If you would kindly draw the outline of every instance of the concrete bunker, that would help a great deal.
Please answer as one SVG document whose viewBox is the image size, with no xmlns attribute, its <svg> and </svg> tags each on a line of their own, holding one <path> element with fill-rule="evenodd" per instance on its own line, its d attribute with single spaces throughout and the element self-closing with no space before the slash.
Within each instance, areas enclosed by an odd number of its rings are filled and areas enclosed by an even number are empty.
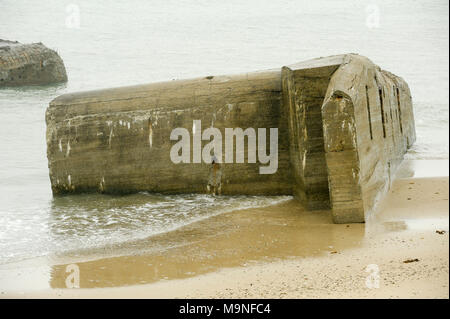
<svg viewBox="0 0 450 319">
<path fill-rule="evenodd" d="M 380 68 L 364 57 L 354 54 L 346 54 L 311 60 L 273 70 L 226 76 L 214 76 L 62 95 L 51 102 L 46 114 L 47 128 L 47 153 L 53 194 L 92 192 L 125 193 L 144 191 L 167 193 L 207 193 L 212 184 L 223 195 L 245 194 L 252 195 L 294 195 L 308 210 L 330 209 L 335 223 L 362 222 L 372 213 L 389 188 L 404 154 L 416 139 L 410 91 L 404 80 Z M 173 142 L 169 139 L 172 129 L 178 127 L 191 130 L 195 120 L 217 129 L 223 137 L 227 128 L 278 128 L 277 171 L 272 174 L 260 174 L 259 163 L 250 163 L 247 151 L 242 162 L 227 163 L 223 157 L 219 169 L 201 161 L 173 163 L 169 157 Z"/>
</svg>

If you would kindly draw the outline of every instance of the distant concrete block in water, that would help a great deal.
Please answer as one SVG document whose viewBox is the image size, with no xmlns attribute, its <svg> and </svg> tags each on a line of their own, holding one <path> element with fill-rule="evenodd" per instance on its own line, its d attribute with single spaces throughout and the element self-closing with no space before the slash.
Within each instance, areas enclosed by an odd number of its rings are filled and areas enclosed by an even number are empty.
<svg viewBox="0 0 450 319">
<path fill-rule="evenodd" d="M 336 223 L 363 222 L 376 208 L 379 201 L 386 193 L 405 152 L 416 140 L 411 96 L 407 83 L 401 78 L 382 70 L 365 57 L 353 53 L 315 59 L 277 69 L 229 76 L 211 76 L 189 80 L 183 80 L 62 95 L 51 102 L 46 112 L 47 130 L 47 153 L 53 194 L 92 192 L 120 194 L 143 191 L 166 193 L 206 193 L 210 191 L 212 173 L 215 187 L 221 194 L 276 195 L 294 195 L 308 210 L 330 209 Z M 191 133 L 199 120 L 204 129 L 214 127 L 225 137 L 226 128 L 255 128 L 278 128 L 277 171 L 272 174 L 260 174 L 260 164 L 249 160 L 249 153 L 245 153 L 243 162 L 226 163 L 223 159 L 218 163 L 173 163 L 170 157 L 171 149 L 176 142 L 170 139 L 173 128 L 185 128 Z M 233 155 L 238 150 L 233 142 Z M 209 142 L 204 140 L 202 146 Z"/>
<path fill-rule="evenodd" d="M 16 41 L 0 40 L 0 87 L 28 85 L 37 85 L 59 83 L 67 81 L 67 76 L 64 64 L 57 52 L 46 47 L 42 43 L 22 44 Z"/>
</svg>

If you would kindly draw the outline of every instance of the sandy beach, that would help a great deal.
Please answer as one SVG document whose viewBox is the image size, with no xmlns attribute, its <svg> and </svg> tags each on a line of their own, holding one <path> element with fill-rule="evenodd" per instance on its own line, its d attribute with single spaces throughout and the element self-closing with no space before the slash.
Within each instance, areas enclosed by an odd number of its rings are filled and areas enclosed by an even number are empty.
<svg viewBox="0 0 450 319">
<path fill-rule="evenodd" d="M 172 232 L 156 236 L 115 249 L 104 254 L 54 257 L 50 260 L 37 259 L 20 265 L 3 265 L 0 269 L 2 281 L 1 297 L 6 298 L 254 298 L 449 298 L 449 228 L 448 207 L 449 177 L 425 177 L 417 170 L 408 169 L 405 164 L 378 212 L 364 224 L 333 224 L 328 211 L 307 212 L 294 199 L 274 206 L 237 211 L 216 216 L 181 228 Z M 79 269 L 81 289 L 66 289 L 67 266 L 75 263 Z"/>
</svg>

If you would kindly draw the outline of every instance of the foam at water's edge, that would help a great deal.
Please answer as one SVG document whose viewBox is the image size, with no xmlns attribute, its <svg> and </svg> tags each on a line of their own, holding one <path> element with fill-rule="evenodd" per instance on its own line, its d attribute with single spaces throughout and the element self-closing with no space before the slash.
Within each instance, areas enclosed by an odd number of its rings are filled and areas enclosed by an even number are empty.
<svg viewBox="0 0 450 319">
<path fill-rule="evenodd" d="M 61 199 L 55 200 L 52 208 L 48 213 L 50 217 L 43 222 L 39 236 L 18 238 L 15 244 L 0 241 L 1 253 L 0 264 L 14 262 L 30 258 L 71 253 L 77 255 L 96 250 L 111 250 L 115 246 L 147 238 L 156 235 L 173 231 L 182 227 L 208 218 L 233 211 L 275 205 L 293 198 L 288 196 L 263 197 L 259 196 L 220 196 L 215 198 L 205 195 L 159 195 L 144 193 L 122 197 L 115 197 L 100 195 L 69 196 Z M 20 223 L 14 228 L 10 227 L 8 232 L 13 232 L 22 227 Z M 19 250 L 19 247 L 28 247 L 25 249 Z"/>
</svg>

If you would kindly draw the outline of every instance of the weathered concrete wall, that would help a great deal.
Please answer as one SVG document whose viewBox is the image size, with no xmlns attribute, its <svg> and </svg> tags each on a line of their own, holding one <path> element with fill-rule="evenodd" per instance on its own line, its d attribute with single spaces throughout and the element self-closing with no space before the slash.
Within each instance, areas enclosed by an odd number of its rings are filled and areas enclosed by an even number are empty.
<svg viewBox="0 0 450 319">
<path fill-rule="evenodd" d="M 343 56 L 324 58 L 300 63 L 282 68 L 282 75 L 284 106 L 289 122 L 290 158 L 295 182 L 293 186 L 294 193 L 307 208 L 312 209 L 328 208 L 330 206 L 327 168 L 324 148 L 322 114 L 321 109 L 329 83 L 330 77 L 338 68 L 342 62 Z"/>
<path fill-rule="evenodd" d="M 48 155 L 52 189 L 55 194 L 69 192 L 91 192 L 122 193 L 144 191 L 179 193 L 188 192 L 206 192 L 211 163 L 171 163 L 170 150 L 175 142 L 170 140 L 170 132 L 177 127 L 192 130 L 194 120 L 201 120 L 203 129 L 213 126 L 221 131 L 224 138 L 224 128 L 279 128 L 278 171 L 274 174 L 259 174 L 259 164 L 248 163 L 245 152 L 245 163 L 222 164 L 222 194 L 290 194 L 291 190 L 287 128 L 287 122 L 280 119 L 281 85 L 280 70 L 230 76 L 219 76 L 89 92 L 63 95 L 51 102 L 46 115 Z"/>
<path fill-rule="evenodd" d="M 54 51 L 46 47 L 42 43 L 24 44 L 0 39 L 0 87 L 11 86 L 58 83 L 67 81 L 67 76 L 64 64 L 59 55 Z"/>
<path fill-rule="evenodd" d="M 388 72 L 382 70 L 365 57 L 353 54 L 349 54 L 306 61 L 292 66 L 283 67 L 282 72 L 284 107 L 289 115 L 290 156 L 294 177 L 294 194 L 310 209 L 321 208 L 330 203 L 334 220 L 338 223 L 355 222 L 363 222 L 366 215 L 372 212 L 389 187 L 396 170 L 406 151 L 415 140 L 415 132 L 411 96 L 408 86 L 404 80 Z"/>
<path fill-rule="evenodd" d="M 336 222 L 363 222 L 366 216 L 375 209 L 378 201 L 384 196 L 405 153 L 415 140 L 415 131 L 411 96 L 408 86 L 404 80 L 392 74 L 382 70 L 368 59 L 357 55 L 347 55 L 338 70 L 332 75 L 322 109 L 324 128 L 325 149 L 327 161 L 330 194 L 333 217 Z"/>
<path fill-rule="evenodd" d="M 207 193 L 207 185 L 211 179 L 212 164 L 200 163 L 171 163 L 170 150 L 175 142 L 170 140 L 170 132 L 177 127 L 185 128 L 192 132 L 193 120 L 201 120 L 203 129 L 210 127 L 218 128 L 224 137 L 224 128 L 278 128 L 278 171 L 274 174 L 259 174 L 260 163 L 248 163 L 247 152 L 244 163 L 221 163 L 219 176 L 222 194 L 293 194 L 309 209 L 331 208 L 335 223 L 362 222 L 376 207 L 378 201 L 385 193 L 406 150 L 416 140 L 411 98 L 408 86 L 402 79 L 380 69 L 366 58 L 353 54 L 311 60 L 274 70 L 231 76 L 210 77 L 63 95 L 51 102 L 46 114 L 48 155 L 53 194 L 83 192 L 123 193 L 142 191 L 178 193 L 187 192 Z"/>
</svg>

